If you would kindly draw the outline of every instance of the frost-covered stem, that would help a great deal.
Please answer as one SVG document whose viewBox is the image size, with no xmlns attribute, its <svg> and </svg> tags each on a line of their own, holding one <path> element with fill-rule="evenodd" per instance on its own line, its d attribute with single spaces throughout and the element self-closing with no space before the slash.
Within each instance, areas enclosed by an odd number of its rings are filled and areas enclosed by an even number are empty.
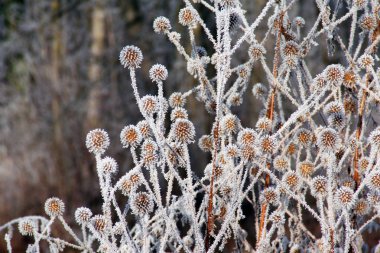
<svg viewBox="0 0 380 253">
<path fill-rule="evenodd" d="M 344 251 L 342 252 L 347 253 L 348 253 L 350 248 L 351 238 L 351 233 L 350 218 L 348 213 L 346 209 L 345 211 L 344 209 L 343 214 L 345 218 L 345 234 Z"/>
<path fill-rule="evenodd" d="M 328 203 L 327 207 L 328 211 L 329 231 L 330 252 L 333 253 L 334 251 L 335 245 L 334 234 L 335 216 L 335 212 L 333 196 L 333 181 L 334 183 L 333 167 L 335 162 L 335 158 L 333 163 L 331 160 L 327 170 L 328 185 L 327 190 L 327 203 Z M 332 156 L 335 154 L 329 154 Z"/>
<path fill-rule="evenodd" d="M 355 33 L 357 24 L 357 9 L 355 5 L 354 8 L 354 12 L 353 12 L 351 25 L 349 41 L 348 47 L 348 51 L 350 52 L 352 51 L 352 47 L 354 42 Z"/>
<path fill-rule="evenodd" d="M 37 233 L 35 234 L 40 236 L 36 236 L 36 237 L 34 244 L 34 248 L 35 246 L 38 250 L 39 249 L 39 243 L 42 238 L 42 237 L 50 228 L 52 223 L 54 222 L 55 218 L 56 217 L 51 217 L 51 218 L 47 224 L 45 226 L 42 232 L 41 233 Z M 38 252 L 40 251 L 36 251 Z"/>
<path fill-rule="evenodd" d="M 157 169 L 156 167 L 149 169 L 152 185 L 153 183 L 153 189 L 156 196 L 157 202 L 159 202 L 161 206 L 162 204 L 162 199 L 160 189 L 158 176 Z"/>
<path fill-rule="evenodd" d="M 79 245 L 84 245 L 84 244 L 77 236 L 71 228 L 66 222 L 63 218 L 64 217 L 60 216 L 58 218 L 59 220 L 62 224 L 64 228 L 73 238 Z"/>
<path fill-rule="evenodd" d="M 6 242 L 6 245 L 8 253 L 12 253 L 11 238 L 9 234 L 10 233 L 6 233 L 4 238 Z"/>
<path fill-rule="evenodd" d="M 142 252 L 149 252 L 150 250 L 150 246 L 148 228 L 147 224 L 149 217 L 146 215 L 145 214 L 143 218 L 142 216 L 140 222 L 141 220 L 142 232 L 142 239 L 143 241 Z"/>
<path fill-rule="evenodd" d="M 173 187 L 174 177 L 173 173 L 171 172 L 169 172 L 169 176 L 167 189 L 166 198 L 166 205 L 169 206 L 170 204 L 170 200 Z"/>
</svg>

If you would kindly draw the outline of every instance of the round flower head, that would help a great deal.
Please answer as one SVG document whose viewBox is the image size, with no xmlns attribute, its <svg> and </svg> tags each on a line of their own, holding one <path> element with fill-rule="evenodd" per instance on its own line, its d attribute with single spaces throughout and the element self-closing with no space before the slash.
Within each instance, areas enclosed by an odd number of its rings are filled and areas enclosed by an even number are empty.
<svg viewBox="0 0 380 253">
<path fill-rule="evenodd" d="M 119 182 L 117 187 L 121 190 L 122 194 L 125 196 L 129 195 L 131 191 L 141 184 L 141 175 L 140 177 L 139 173 L 134 173 L 131 175 L 127 175 L 122 177 L 122 178 Z"/>
<path fill-rule="evenodd" d="M 141 134 L 142 138 L 145 138 L 143 139 L 150 137 L 152 134 L 149 124 L 146 120 L 144 120 L 140 121 L 137 125 L 137 127 L 139 131 Z"/>
<path fill-rule="evenodd" d="M 170 120 L 173 122 L 177 120 L 178 119 L 188 119 L 188 115 L 187 111 L 183 108 L 179 107 L 177 107 L 173 109 L 170 116 Z"/>
<path fill-rule="evenodd" d="M 169 105 L 173 108 L 178 107 L 182 107 L 184 106 L 186 102 L 186 98 L 182 96 L 182 94 L 178 92 L 174 92 L 169 98 Z"/>
<path fill-rule="evenodd" d="M 299 27 L 303 27 L 305 24 L 305 20 L 301 17 L 299 16 L 294 19 L 294 24 Z"/>
<path fill-rule="evenodd" d="M 311 91 L 314 92 L 320 92 L 326 87 L 327 81 L 324 75 L 322 74 L 318 74 L 313 80 L 311 86 Z"/>
<path fill-rule="evenodd" d="M 108 157 L 106 157 L 102 159 L 100 163 L 100 168 L 103 173 L 107 174 L 111 174 L 116 173 L 118 169 L 118 165 L 114 158 Z"/>
<path fill-rule="evenodd" d="M 335 198 L 335 203 L 337 204 L 338 208 L 346 208 L 352 204 L 353 202 L 354 193 L 352 189 L 347 187 L 345 187 L 343 186 L 336 191 Z"/>
<path fill-rule="evenodd" d="M 372 56 L 368 54 L 363 54 L 358 60 L 359 67 L 363 69 L 365 69 L 370 68 L 374 66 L 374 60 Z"/>
<path fill-rule="evenodd" d="M 173 123 L 170 131 L 170 135 L 172 139 L 181 143 L 188 144 L 194 142 L 195 132 L 194 126 L 192 122 L 186 119 L 178 119 Z"/>
<path fill-rule="evenodd" d="M 226 156 L 226 158 L 231 159 L 232 159 L 236 158 L 240 156 L 240 151 L 238 147 L 234 144 L 230 144 L 226 146 L 224 151 Z"/>
<path fill-rule="evenodd" d="M 199 139 L 198 144 L 199 147 L 202 151 L 207 152 L 211 151 L 213 148 L 213 144 L 212 137 L 208 135 L 204 135 Z"/>
<path fill-rule="evenodd" d="M 253 160 L 256 154 L 256 151 L 253 145 L 242 145 L 240 148 L 240 152 L 241 158 L 244 162 L 248 162 Z"/>
<path fill-rule="evenodd" d="M 333 113 L 333 114 L 329 116 L 327 120 L 328 120 L 328 125 L 333 128 L 339 131 L 343 129 L 345 127 L 346 123 L 346 119 L 344 114 L 342 113 Z"/>
<path fill-rule="evenodd" d="M 144 113 L 149 116 L 151 116 L 158 111 L 158 104 L 156 96 L 146 95 L 141 100 L 141 101 L 143 112 Z"/>
<path fill-rule="evenodd" d="M 252 91 L 253 95 L 257 98 L 260 98 L 266 95 L 267 93 L 267 89 L 264 85 L 260 83 L 257 83 L 253 86 Z"/>
<path fill-rule="evenodd" d="M 248 78 L 250 69 L 249 70 L 248 66 L 244 65 L 241 66 L 237 68 L 237 73 L 239 77 L 243 79 L 247 79 Z"/>
<path fill-rule="evenodd" d="M 308 146 L 310 143 L 311 145 L 312 137 L 313 136 L 311 132 L 311 131 L 304 128 L 299 128 L 301 129 L 297 130 L 296 134 L 295 134 L 297 139 L 297 143 L 302 146 Z"/>
<path fill-rule="evenodd" d="M 149 213 L 153 211 L 154 204 L 151 196 L 148 194 L 144 192 L 140 192 L 132 195 L 130 199 L 130 204 L 132 212 L 136 215 L 142 216 Z"/>
<path fill-rule="evenodd" d="M 86 224 L 90 221 L 92 214 L 91 210 L 89 208 L 83 207 L 79 207 L 81 208 L 77 208 L 75 212 L 75 219 L 78 224 L 83 225 L 81 224 Z"/>
<path fill-rule="evenodd" d="M 239 132 L 237 140 L 240 145 L 252 145 L 254 144 L 256 139 L 257 139 L 257 134 L 254 130 L 249 128 L 245 128 Z"/>
<path fill-rule="evenodd" d="M 338 64 L 333 64 L 326 67 L 327 68 L 323 71 L 324 77 L 325 75 L 326 80 L 334 85 L 339 85 L 342 83 L 344 75 L 344 69 L 342 65 Z"/>
<path fill-rule="evenodd" d="M 318 135 L 317 138 L 317 144 L 320 149 L 324 152 L 333 152 L 337 151 L 341 143 L 341 140 L 339 136 L 335 130 L 330 128 L 326 128 L 322 130 L 321 130 Z"/>
<path fill-rule="evenodd" d="M 370 188 L 371 189 L 375 191 L 380 191 L 380 172 L 375 172 L 375 173 L 371 175 L 369 179 L 369 183 L 368 185 Z"/>
<path fill-rule="evenodd" d="M 106 231 L 109 225 L 105 216 L 101 215 L 95 215 L 95 216 L 91 218 L 91 222 L 94 228 L 97 232 L 102 233 Z"/>
<path fill-rule="evenodd" d="M 96 154 L 94 155 L 103 154 L 110 144 L 109 138 L 107 132 L 102 129 L 94 129 L 96 130 L 92 130 L 87 134 L 86 141 L 86 146 L 90 152 Z"/>
<path fill-rule="evenodd" d="M 281 227 L 285 222 L 284 213 L 279 211 L 275 211 L 269 216 L 269 220 L 273 223 L 273 225 L 277 227 Z"/>
<path fill-rule="evenodd" d="M 358 77 L 357 76 L 352 70 L 349 70 L 345 71 L 342 84 L 346 87 L 346 88 L 354 90 L 356 89 L 356 85 L 358 81 Z"/>
<path fill-rule="evenodd" d="M 257 122 L 256 125 L 257 131 L 264 131 L 264 132 L 272 130 L 271 129 L 272 123 L 273 121 L 268 118 L 265 115 L 264 117 L 260 117 Z"/>
<path fill-rule="evenodd" d="M 234 92 L 228 97 L 227 104 L 229 106 L 238 106 L 242 104 L 243 100 L 241 94 Z"/>
<path fill-rule="evenodd" d="M 375 16 L 366 14 L 365 14 L 360 18 L 359 23 L 360 27 L 365 31 L 370 31 L 375 29 L 377 25 L 376 19 Z"/>
<path fill-rule="evenodd" d="M 291 142 L 287 147 L 287 149 L 286 153 L 291 156 L 295 154 L 297 149 L 297 147 L 295 143 Z"/>
<path fill-rule="evenodd" d="M 347 94 L 344 98 L 344 109 L 346 114 L 352 114 L 356 112 L 357 110 L 357 105 L 356 101 L 352 96 L 348 95 Z"/>
<path fill-rule="evenodd" d="M 379 149 L 380 147 L 380 127 L 377 127 L 377 128 L 373 130 L 369 136 L 369 141 L 372 147 L 375 148 Z"/>
<path fill-rule="evenodd" d="M 368 157 L 362 157 L 361 159 L 360 157 L 359 164 L 359 170 L 363 173 L 369 168 L 370 162 Z"/>
<path fill-rule="evenodd" d="M 60 198 L 50 198 L 46 200 L 45 205 L 45 213 L 51 217 L 61 216 L 63 213 L 65 209 L 65 206 L 62 200 L 58 199 Z"/>
<path fill-rule="evenodd" d="M 140 131 L 138 127 L 132 125 L 128 125 L 123 128 L 120 134 L 120 140 L 123 146 L 123 148 L 134 147 L 135 147 L 141 142 L 142 138 Z"/>
<path fill-rule="evenodd" d="M 298 176 L 296 172 L 292 171 L 288 171 L 283 177 L 283 181 L 290 189 L 295 190 L 293 189 L 298 189 L 301 185 L 301 180 L 299 176 Z"/>
<path fill-rule="evenodd" d="M 366 215 L 369 211 L 370 210 L 368 201 L 365 199 L 360 199 L 360 201 L 359 199 L 355 205 L 354 210 L 354 211 L 356 214 L 361 216 Z"/>
<path fill-rule="evenodd" d="M 221 120 L 221 129 L 223 133 L 229 134 L 236 133 L 238 130 L 240 125 L 240 121 L 239 120 L 236 116 L 231 114 L 226 114 L 228 115 L 223 116 Z"/>
<path fill-rule="evenodd" d="M 153 23 L 153 28 L 155 32 L 160 34 L 161 33 L 167 33 L 172 28 L 170 22 L 166 17 L 160 16 L 155 19 Z"/>
<path fill-rule="evenodd" d="M 279 171 L 284 171 L 289 169 L 290 167 L 290 160 L 285 156 L 281 155 L 274 157 L 273 166 L 274 168 Z"/>
<path fill-rule="evenodd" d="M 20 233 L 24 236 L 29 236 L 33 235 L 34 231 L 38 230 L 37 229 L 37 225 L 36 222 L 30 219 L 24 218 L 18 224 L 18 228 Z"/>
<path fill-rule="evenodd" d="M 304 161 L 299 164 L 297 169 L 298 169 L 299 174 L 303 177 L 306 178 L 310 176 L 314 173 L 315 168 L 313 163 L 309 161 Z"/>
<path fill-rule="evenodd" d="M 338 113 L 344 113 L 344 107 L 342 103 L 334 101 L 335 102 L 329 102 L 331 103 L 327 104 L 324 110 L 324 115 L 325 113 L 327 117 L 329 117 L 333 114 Z"/>
<path fill-rule="evenodd" d="M 262 58 L 266 52 L 265 48 L 262 45 L 258 44 L 253 44 L 255 45 L 251 45 L 248 51 L 249 57 L 250 57 L 252 61 L 254 61 L 258 60 Z"/>
<path fill-rule="evenodd" d="M 196 21 L 196 15 L 191 8 L 187 7 L 183 8 L 179 11 L 179 23 L 183 25 L 184 26 L 188 26 L 193 25 Z"/>
<path fill-rule="evenodd" d="M 158 148 L 156 143 L 153 141 L 149 139 L 142 144 L 141 151 L 141 156 L 143 161 L 146 166 L 152 166 L 156 164 L 158 159 L 157 152 Z"/>
<path fill-rule="evenodd" d="M 125 46 L 121 51 L 119 57 L 120 62 L 124 67 L 133 68 L 139 68 L 141 63 L 143 59 L 143 56 L 141 51 L 138 47 L 134 46 Z"/>
<path fill-rule="evenodd" d="M 317 176 L 312 180 L 311 189 L 311 194 L 316 197 L 324 197 L 327 195 L 327 191 L 328 183 L 327 178 L 323 176 Z"/>
<path fill-rule="evenodd" d="M 154 64 L 149 71 L 149 75 L 152 81 L 157 82 L 163 81 L 167 79 L 168 75 L 168 72 L 165 66 L 160 64 Z"/>
<path fill-rule="evenodd" d="M 219 3 L 222 8 L 231 8 L 235 7 L 238 3 L 237 0 L 220 0 Z"/>
<path fill-rule="evenodd" d="M 283 58 L 290 58 L 297 57 L 299 54 L 300 49 L 298 44 L 296 42 L 292 41 L 287 41 L 282 47 L 282 54 Z"/>
<path fill-rule="evenodd" d="M 260 139 L 259 144 L 259 146 L 262 152 L 264 153 L 268 153 L 272 154 L 275 150 L 277 146 L 277 141 L 274 137 L 270 136 L 264 136 Z"/>
<path fill-rule="evenodd" d="M 272 187 L 267 187 L 269 188 L 264 189 L 261 194 L 260 198 L 261 202 L 268 204 L 270 204 L 277 205 L 279 201 L 279 194 L 276 188 Z"/>
</svg>

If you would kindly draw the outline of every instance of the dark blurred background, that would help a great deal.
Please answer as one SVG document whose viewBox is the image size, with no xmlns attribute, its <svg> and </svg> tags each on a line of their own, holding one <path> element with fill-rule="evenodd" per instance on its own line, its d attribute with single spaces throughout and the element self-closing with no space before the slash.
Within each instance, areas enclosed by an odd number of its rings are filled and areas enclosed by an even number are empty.
<svg viewBox="0 0 380 253">
<path fill-rule="evenodd" d="M 75 207 L 86 206 L 99 210 L 100 198 L 93 158 L 85 147 L 85 136 L 90 129 L 103 128 L 109 132 L 112 146 L 106 154 L 117 158 L 123 175 L 132 165 L 130 154 L 120 146 L 119 134 L 124 125 L 137 123 L 141 118 L 132 94 L 128 72 L 119 64 L 118 55 L 124 45 L 136 45 L 142 49 L 144 56 L 142 67 L 137 73 L 138 86 L 142 94 L 157 93 L 156 87 L 148 78 L 148 70 L 152 64 L 159 63 L 166 65 L 169 71 L 169 77 L 164 86 L 164 91 L 167 97 L 174 91 L 186 91 L 198 84 L 186 73 L 186 64 L 166 38 L 153 32 L 152 23 L 155 17 L 163 15 L 171 19 L 173 30 L 184 32 L 181 39 L 186 49 L 191 50 L 185 28 L 178 24 L 177 11 L 185 5 L 181 0 L 110 0 L 106 1 L 86 0 L 0 0 L 0 204 L 0 224 L 20 216 L 43 213 L 43 204 L 46 198 L 56 196 L 63 200 L 67 207 L 65 216 L 72 224 Z M 249 91 L 254 83 L 266 80 L 258 64 L 254 68 L 248 91 L 244 98 L 243 105 L 234 111 L 241 119 L 244 126 L 253 127 L 260 111 L 258 102 Z M 196 125 L 198 137 L 210 131 L 210 124 L 213 118 L 196 99 L 190 98 L 187 104 L 190 116 Z M 317 9 L 313 1 L 298 1 L 293 8 L 294 17 L 301 16 L 305 18 L 306 25 L 302 33 L 307 33 L 317 17 Z M 330 62 L 336 62 L 341 56 L 337 54 L 329 58 L 323 46 L 317 50 L 313 50 L 308 63 L 314 75 Z M 252 22 L 265 4 L 266 0 L 245 0 L 248 22 Z M 192 162 L 197 174 L 201 175 L 209 158 L 193 144 L 190 151 L 198 156 Z M 212 52 L 205 36 L 198 30 L 197 44 L 206 48 L 210 57 Z M 213 31 L 213 17 L 203 8 L 199 6 L 200 14 Z M 234 58 L 235 63 L 247 60 L 246 45 Z M 265 18 L 258 30 L 258 38 L 263 38 L 268 25 Z M 273 38 L 267 42 L 268 58 L 271 62 Z M 15 251 L 22 251 L 25 242 L 17 241 Z M 4 251 L 4 242 L 1 238 L 0 251 Z"/>
</svg>

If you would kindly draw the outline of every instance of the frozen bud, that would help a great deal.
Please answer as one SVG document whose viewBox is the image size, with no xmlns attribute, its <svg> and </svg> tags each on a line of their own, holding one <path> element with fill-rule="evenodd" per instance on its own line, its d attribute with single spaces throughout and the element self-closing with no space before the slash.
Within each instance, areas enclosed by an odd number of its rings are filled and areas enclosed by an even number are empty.
<svg viewBox="0 0 380 253">
<path fill-rule="evenodd" d="M 359 166 L 359 170 L 363 173 L 364 173 L 368 170 L 370 163 L 369 158 L 367 157 L 362 157 L 361 159 L 360 157 L 358 168 Z"/>
<path fill-rule="evenodd" d="M 269 187 L 265 189 L 264 189 L 261 194 L 260 199 L 262 203 L 277 205 L 278 205 L 279 199 L 279 194 L 277 189 L 273 187 Z"/>
<path fill-rule="evenodd" d="M 361 216 L 366 215 L 369 211 L 370 210 L 368 201 L 365 199 L 362 199 L 358 200 L 353 209 L 356 214 Z"/>
<path fill-rule="evenodd" d="M 308 161 L 303 161 L 298 165 L 298 169 L 297 167 L 299 173 L 302 177 L 307 178 L 311 176 L 314 173 L 315 169 L 314 164 L 312 162 Z"/>
<path fill-rule="evenodd" d="M 65 206 L 62 200 L 58 199 L 60 198 L 50 198 L 46 200 L 45 205 L 45 213 L 51 217 L 63 216 L 62 215 L 65 209 Z"/>
<path fill-rule="evenodd" d="M 356 89 L 356 86 L 358 79 L 357 75 L 351 70 L 349 70 L 344 72 L 343 83 L 342 83 L 346 88 L 354 90 Z"/>
<path fill-rule="evenodd" d="M 160 16 L 155 19 L 153 23 L 153 28 L 155 32 L 160 34 L 161 33 L 167 33 L 172 28 L 170 22 L 166 17 Z"/>
<path fill-rule="evenodd" d="M 238 147 L 234 144 L 230 144 L 226 146 L 224 151 L 227 159 L 232 159 L 236 158 L 240 156 L 240 151 Z"/>
<path fill-rule="evenodd" d="M 380 172 L 376 172 L 372 174 L 371 174 L 369 179 L 369 183 L 368 185 L 371 190 L 376 191 L 380 191 Z"/>
<path fill-rule="evenodd" d="M 129 195 L 131 191 L 141 184 L 141 175 L 138 173 L 133 173 L 133 174 L 122 177 L 117 186 L 121 191 L 124 196 L 125 196 Z"/>
<path fill-rule="evenodd" d="M 380 127 L 377 127 L 377 128 L 373 130 L 369 136 L 369 142 L 371 145 L 371 147 L 375 148 L 380 149 Z"/>
<path fill-rule="evenodd" d="M 128 125 L 123 128 L 120 134 L 120 140 L 124 148 L 133 147 L 135 147 L 141 142 L 142 138 L 140 131 L 138 127 L 132 125 Z"/>
<path fill-rule="evenodd" d="M 178 119 L 188 119 L 188 115 L 187 111 L 183 108 L 179 107 L 177 107 L 173 109 L 170 116 L 170 120 L 173 122 L 177 120 Z"/>
<path fill-rule="evenodd" d="M 157 144 L 153 141 L 149 139 L 142 144 L 141 149 L 141 156 L 143 161 L 146 166 L 152 166 L 156 164 L 158 160 L 157 150 L 158 150 Z"/>
<path fill-rule="evenodd" d="M 169 98 L 169 105 L 173 108 L 178 107 L 182 107 L 184 106 L 186 102 L 186 98 L 182 96 L 182 94 L 178 92 L 174 92 Z"/>
<path fill-rule="evenodd" d="M 194 126 L 192 122 L 186 119 L 177 119 L 172 125 L 170 133 L 171 138 L 182 143 L 187 144 L 194 142 L 195 132 Z"/>
<path fill-rule="evenodd" d="M 34 231 L 38 230 L 37 229 L 37 225 L 36 222 L 30 219 L 24 218 L 18 224 L 18 228 L 20 233 L 24 236 L 29 236 L 33 235 Z"/>
<path fill-rule="evenodd" d="M 191 8 L 187 7 L 183 8 L 179 11 L 179 23 L 183 25 L 184 26 L 189 26 L 193 25 L 196 21 L 196 14 Z"/>
<path fill-rule="evenodd" d="M 79 207 L 81 208 L 77 208 L 75 212 L 75 219 L 77 223 L 81 225 L 86 224 L 90 221 L 92 214 L 92 213 L 90 209 L 85 207 Z"/>
<path fill-rule="evenodd" d="M 248 66 L 242 65 L 244 66 L 240 66 L 237 70 L 237 73 L 239 77 L 243 79 L 247 79 L 249 75 L 249 70 Z"/>
<path fill-rule="evenodd" d="M 336 191 L 335 196 L 335 203 L 336 203 L 338 208 L 346 208 L 353 203 L 354 197 L 354 193 L 352 189 L 347 187 L 345 187 L 343 186 Z"/>
<path fill-rule="evenodd" d="M 158 111 L 158 104 L 156 96 L 146 95 L 141 99 L 141 103 L 143 111 L 146 115 L 151 116 Z"/>
<path fill-rule="evenodd" d="M 343 129 L 345 127 L 346 123 L 346 119 L 344 114 L 342 113 L 334 113 L 328 117 L 328 125 L 333 128 L 339 131 Z"/>
<path fill-rule="evenodd" d="M 269 216 L 269 219 L 273 224 L 275 227 L 281 227 L 285 222 L 284 213 L 279 211 L 275 211 Z"/>
<path fill-rule="evenodd" d="M 299 54 L 300 49 L 298 44 L 296 42 L 292 41 L 287 41 L 282 47 L 282 54 L 283 58 L 290 58 L 297 57 Z"/>
<path fill-rule="evenodd" d="M 328 103 L 324 109 L 324 114 L 328 117 L 329 117 L 334 114 L 338 113 L 343 114 L 344 112 L 344 105 L 339 102 L 333 101 L 335 102 L 330 102 L 329 105 Z"/>
<path fill-rule="evenodd" d="M 141 216 L 148 214 L 153 211 L 154 204 L 153 201 L 152 197 L 148 194 L 144 192 L 140 192 L 132 195 L 130 199 L 130 204 L 132 212 L 136 215 Z"/>
<path fill-rule="evenodd" d="M 300 18 L 299 16 L 294 19 L 294 24 L 299 27 L 303 27 L 305 25 L 305 21 L 301 16 Z"/>
<path fill-rule="evenodd" d="M 344 69 L 342 65 L 338 64 L 333 64 L 326 67 L 327 68 L 323 71 L 324 77 L 325 75 L 326 80 L 334 85 L 339 85 L 342 83 L 344 75 Z"/>
<path fill-rule="evenodd" d="M 267 89 L 264 85 L 260 83 L 257 83 L 253 86 L 252 91 L 253 95 L 257 98 L 261 98 L 265 96 L 267 93 Z"/>
<path fill-rule="evenodd" d="M 335 130 L 330 128 L 326 128 L 322 130 L 321 130 L 318 135 L 317 138 L 317 144 L 320 149 L 324 152 L 336 152 L 341 144 L 341 140 L 339 136 Z"/>
<path fill-rule="evenodd" d="M 272 124 L 272 120 L 271 120 L 265 116 L 264 117 L 260 117 L 257 122 L 256 125 L 257 131 L 261 131 L 266 132 L 271 130 Z"/>
<path fill-rule="evenodd" d="M 149 124 L 146 120 L 144 120 L 140 121 L 137 125 L 137 127 L 139 131 L 141 134 L 142 138 L 145 138 L 143 139 L 150 137 L 152 134 Z"/>
<path fill-rule="evenodd" d="M 96 130 L 92 130 L 87 134 L 86 141 L 86 146 L 90 152 L 96 154 L 94 155 L 103 154 L 110 144 L 109 138 L 107 132 L 102 129 L 94 129 Z"/>
<path fill-rule="evenodd" d="M 124 67 L 133 68 L 139 68 L 141 63 L 143 59 L 143 56 L 141 51 L 138 47 L 134 46 L 125 46 L 121 51 L 119 57 L 120 62 Z"/>
<path fill-rule="evenodd" d="M 312 180 L 311 189 L 311 194 L 316 197 L 324 197 L 327 195 L 327 191 L 328 183 L 327 178 L 323 176 L 317 176 Z"/>
<path fill-rule="evenodd" d="M 311 86 L 312 93 L 313 92 L 319 93 L 320 92 L 326 87 L 327 81 L 324 75 L 322 74 L 318 74 L 313 80 Z"/>
<path fill-rule="evenodd" d="M 91 222 L 95 230 L 100 233 L 106 232 L 106 229 L 107 231 L 109 225 L 105 216 L 101 215 L 95 215 L 92 219 L 91 217 Z"/>
<path fill-rule="evenodd" d="M 108 157 L 106 157 L 102 159 L 100 163 L 100 168 L 103 173 L 107 174 L 111 174 L 116 173 L 118 169 L 118 165 L 114 158 Z"/>
<path fill-rule="evenodd" d="M 253 160 L 257 152 L 256 151 L 253 145 L 242 145 L 240 148 L 240 152 L 241 158 L 244 162 L 248 162 Z"/>
<path fill-rule="evenodd" d="M 262 45 L 258 44 L 253 44 L 255 45 L 251 45 L 248 51 L 249 57 L 250 57 L 252 61 L 254 61 L 258 60 L 262 58 L 266 52 L 265 48 Z"/>
<path fill-rule="evenodd" d="M 301 180 L 299 176 L 298 176 L 296 172 L 292 171 L 288 171 L 283 177 L 283 181 L 287 187 L 293 190 L 299 189 L 299 188 L 301 185 Z"/>
<path fill-rule="evenodd" d="M 360 18 L 359 23 L 360 27 L 365 31 L 371 31 L 375 29 L 377 25 L 376 19 L 375 16 L 369 14 L 365 14 Z"/>
<path fill-rule="evenodd" d="M 149 75 L 152 81 L 157 82 L 163 81 L 167 79 L 168 75 L 168 72 L 165 66 L 160 64 L 154 64 L 149 71 Z"/>
<path fill-rule="evenodd" d="M 257 134 L 254 130 L 249 128 L 246 128 L 241 131 L 240 131 L 238 135 L 238 139 L 237 139 L 239 144 L 242 145 L 253 145 L 255 142 L 257 138 Z"/>
<path fill-rule="evenodd" d="M 203 135 L 200 139 L 199 138 L 198 145 L 202 151 L 206 152 L 210 152 L 213 148 L 213 141 L 211 136 L 207 135 Z"/>
<path fill-rule="evenodd" d="M 275 150 L 277 146 L 277 141 L 274 137 L 270 136 L 264 136 L 260 139 L 259 144 L 259 146 L 261 150 L 263 153 L 267 153 L 272 154 Z"/>
<path fill-rule="evenodd" d="M 359 67 L 363 69 L 368 69 L 374 66 L 374 60 L 372 56 L 368 54 L 363 54 L 358 60 Z"/>
<path fill-rule="evenodd" d="M 289 169 L 290 167 L 290 160 L 285 156 L 281 155 L 274 157 L 273 166 L 274 168 L 279 171 L 284 171 Z"/>
<path fill-rule="evenodd" d="M 310 130 L 308 130 L 304 128 L 299 128 L 301 129 L 297 130 L 296 135 L 295 133 L 296 139 L 298 144 L 305 147 L 311 144 L 312 139 L 313 135 Z"/>
<path fill-rule="evenodd" d="M 227 102 L 228 106 L 237 106 L 241 105 L 243 101 L 242 97 L 239 93 L 233 92 L 228 98 Z"/>
<path fill-rule="evenodd" d="M 230 114 L 226 114 L 228 115 L 223 116 L 221 120 L 221 128 L 222 132 L 228 134 L 237 133 L 238 130 L 240 126 L 240 122 L 238 118 L 234 115 Z"/>
</svg>

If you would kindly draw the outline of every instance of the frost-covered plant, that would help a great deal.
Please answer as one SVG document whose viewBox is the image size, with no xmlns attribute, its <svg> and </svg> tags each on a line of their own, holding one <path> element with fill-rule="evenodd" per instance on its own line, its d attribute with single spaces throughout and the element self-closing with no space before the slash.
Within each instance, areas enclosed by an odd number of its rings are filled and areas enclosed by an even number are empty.
<svg viewBox="0 0 380 253">
<path fill-rule="evenodd" d="M 249 24 L 239 0 L 184 0 L 185 6 L 179 11 L 178 22 L 186 27 L 190 42 L 190 50 L 186 49 L 182 36 L 173 30 L 169 19 L 159 16 L 153 23 L 154 32 L 167 36 L 187 62 L 187 71 L 199 84 L 187 92 L 174 92 L 166 100 L 163 90 L 164 81 L 171 76 L 165 66 L 159 64 L 153 65 L 148 74 L 159 90 L 157 94 L 141 96 L 135 75 L 143 60 L 143 54 L 137 46 L 126 46 L 120 51 L 119 61 L 128 70 L 137 105 L 144 119 L 135 125 L 124 126 L 120 134 L 120 140 L 124 148 L 131 152 L 134 164 L 120 179 L 113 176 L 118 169 L 117 161 L 104 155 L 111 142 L 107 132 L 101 129 L 93 130 L 87 134 L 86 145 L 95 158 L 102 199 L 102 213 L 94 215 L 87 207 L 79 207 L 75 213 L 75 220 L 80 225 L 82 234 L 78 236 L 78 229 L 69 227 L 63 217 L 65 206 L 59 198 L 49 198 L 45 204 L 45 211 L 49 218 L 33 216 L 18 219 L 1 226 L 0 230 L 8 229 L 5 239 L 11 252 L 12 225 L 16 223 L 21 234 L 34 237 L 34 242 L 28 248 L 29 252 L 39 252 L 41 240 L 47 241 L 53 253 L 69 247 L 84 252 L 213 252 L 225 249 L 227 242 L 232 242 L 237 252 L 362 252 L 368 248 L 362 234 L 367 231 L 376 231 L 380 214 L 380 128 L 373 119 L 376 107 L 380 101 L 380 72 L 377 55 L 380 38 L 380 4 L 375 0 L 315 1 L 320 14 L 309 30 L 304 29 L 307 18 L 293 17 L 291 10 L 296 0 L 269 0 L 255 20 Z M 189 148 L 196 140 L 196 130 L 185 107 L 187 98 L 194 95 L 214 118 L 211 132 L 198 139 L 199 149 L 210 154 L 211 158 L 202 175 L 195 175 L 191 167 Z M 263 68 L 267 80 L 253 85 L 252 93 L 263 104 L 256 126 L 244 126 L 230 108 L 243 104 L 243 97 L 250 85 L 250 78 L 253 68 Z M 315 60 L 309 57 L 311 51 L 318 50 L 325 41 L 325 36 L 330 53 L 342 53 L 342 61 L 328 66 L 320 73 L 312 73 L 307 66 Z M 254 244 L 247 239 L 247 233 L 242 227 L 246 213 L 243 204 L 252 205 L 255 219 L 253 225 L 256 237 Z M 215 31 L 208 29 L 195 5 L 204 5 L 215 17 Z M 53 236 L 50 228 L 54 221 L 59 221 L 74 240 L 68 241 Z M 306 212 L 319 223 L 321 237 L 313 233 L 303 217 Z M 201 30 L 213 47 L 206 49 L 197 45 L 195 30 Z M 267 19 L 267 32 L 263 38 L 256 37 L 256 29 Z M 339 28 L 343 22 L 352 24 L 347 40 L 343 37 Z M 246 62 L 235 64 L 234 55 L 243 51 L 246 55 Z M 180 196 L 172 194 L 175 183 L 180 188 Z M 128 200 L 127 207 L 121 207 L 120 199 Z"/>
</svg>

